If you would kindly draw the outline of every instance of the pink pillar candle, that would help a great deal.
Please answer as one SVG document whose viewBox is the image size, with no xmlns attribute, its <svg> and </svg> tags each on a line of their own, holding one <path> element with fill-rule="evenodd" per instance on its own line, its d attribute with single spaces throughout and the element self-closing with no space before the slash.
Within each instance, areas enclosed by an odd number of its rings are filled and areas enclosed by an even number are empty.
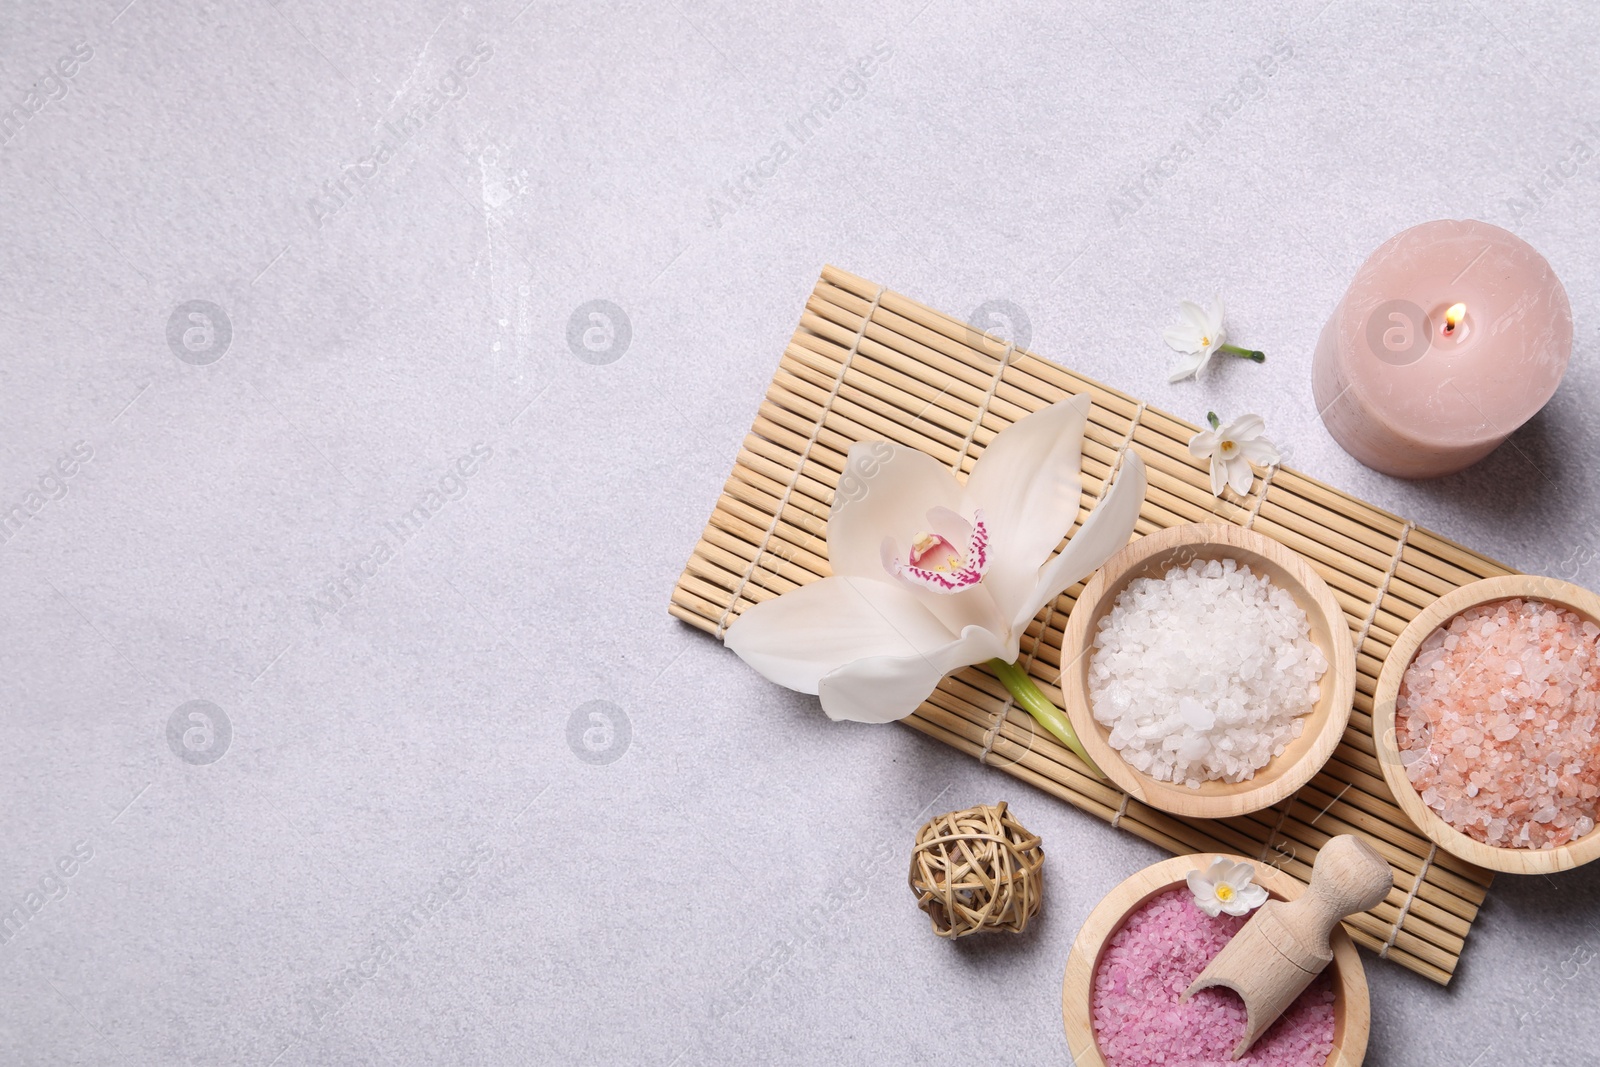
<svg viewBox="0 0 1600 1067">
<path fill-rule="evenodd" d="M 1365 261 L 1322 331 L 1313 360 L 1313 391 L 1319 412 L 1330 433 L 1350 455 L 1374 470 L 1402 478 L 1429 478 L 1460 471 L 1487 455 L 1547 402 L 1560 383 L 1569 361 L 1573 331 L 1569 298 L 1545 258 L 1516 235 L 1482 221 L 1434 221 L 1408 229 L 1383 244 Z"/>
</svg>

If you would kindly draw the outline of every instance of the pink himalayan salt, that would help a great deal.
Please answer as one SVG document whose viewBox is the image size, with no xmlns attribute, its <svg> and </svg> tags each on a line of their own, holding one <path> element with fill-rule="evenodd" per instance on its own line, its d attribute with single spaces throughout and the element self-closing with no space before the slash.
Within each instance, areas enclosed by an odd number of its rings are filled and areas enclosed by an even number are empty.
<svg viewBox="0 0 1600 1067">
<path fill-rule="evenodd" d="M 1429 807 L 1453 827 L 1480 842 L 1496 847 L 1555 848 L 1593 831 L 1600 806 L 1600 760 L 1594 759 L 1595 727 L 1600 714 L 1600 627 L 1567 609 L 1536 600 L 1514 598 L 1469 608 L 1428 636 L 1404 674 L 1396 704 L 1396 742 L 1409 778 Z"/>
<path fill-rule="evenodd" d="M 1246 1015 L 1242 1000 L 1229 989 L 1212 988 L 1200 991 L 1186 1003 L 1178 1002 L 1181 994 L 1249 918 L 1205 915 L 1195 904 L 1187 886 L 1179 886 L 1153 898 L 1134 912 L 1108 943 L 1094 977 L 1092 1012 L 1098 1048 L 1108 1067 L 1231 1067 L 1236 1064 L 1270 1067 L 1321 1067 L 1331 1055 L 1335 1023 L 1334 996 L 1330 974 L 1322 973 L 1240 1060 L 1232 1060 L 1232 1051 L 1246 1031 Z"/>
</svg>

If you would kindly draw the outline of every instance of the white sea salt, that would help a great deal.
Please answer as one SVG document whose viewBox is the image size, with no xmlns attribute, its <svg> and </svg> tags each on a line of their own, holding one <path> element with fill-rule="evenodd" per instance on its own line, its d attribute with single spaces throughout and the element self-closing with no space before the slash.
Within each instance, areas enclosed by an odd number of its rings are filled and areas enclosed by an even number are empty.
<svg viewBox="0 0 1600 1067">
<path fill-rule="evenodd" d="M 1325 658 L 1309 637 L 1309 620 L 1288 592 L 1230 559 L 1201 561 L 1168 570 L 1161 578 L 1137 578 L 1124 589 L 1098 627 L 1089 669 L 1090 703 L 1096 720 L 1110 730 L 1109 742 L 1133 768 L 1160 781 L 1183 782 L 1195 789 L 1205 780 L 1244 781 L 1296 740 L 1319 695 L 1319 680 L 1328 667 Z"/>
</svg>

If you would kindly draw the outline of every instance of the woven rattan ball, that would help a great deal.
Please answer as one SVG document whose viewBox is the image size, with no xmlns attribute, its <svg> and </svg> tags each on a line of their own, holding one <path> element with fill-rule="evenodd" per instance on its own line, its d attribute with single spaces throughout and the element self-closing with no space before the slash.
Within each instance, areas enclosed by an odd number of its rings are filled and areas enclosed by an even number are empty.
<svg viewBox="0 0 1600 1067">
<path fill-rule="evenodd" d="M 952 939 L 983 931 L 1006 930 L 1019 934 L 1041 907 L 1043 854 L 1038 836 L 1032 835 L 1008 813 L 1006 801 L 995 805 L 983 805 L 934 817 L 918 831 L 908 880 L 921 908 L 930 916 L 936 935 Z"/>
</svg>

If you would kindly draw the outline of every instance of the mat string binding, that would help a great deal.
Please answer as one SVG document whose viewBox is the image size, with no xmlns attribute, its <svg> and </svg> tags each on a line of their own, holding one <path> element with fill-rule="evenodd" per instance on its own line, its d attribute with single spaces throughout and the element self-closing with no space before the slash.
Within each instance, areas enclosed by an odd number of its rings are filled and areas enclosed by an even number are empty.
<svg viewBox="0 0 1600 1067">
<path fill-rule="evenodd" d="M 1115 455 L 1113 463 L 1096 496 L 1097 504 L 1115 478 L 1132 443 L 1135 432 L 1147 407 L 1146 402 L 1140 402 L 1135 410 L 1128 429 Z M 1014 698 L 1008 694 L 1004 706 L 987 732 L 978 759 L 986 765 L 999 731 L 1014 703 Z M 1015 346 L 1008 346 L 1004 359 L 981 409 L 979 419 L 986 410 Z M 1046 608 L 1040 639 L 1048 630 L 1056 609 L 1056 604 L 1053 600 Z M 1030 650 L 1023 669 L 1030 672 L 1040 644 L 1036 641 Z M 1127 797 L 1125 793 L 1123 807 L 1115 816 L 1111 825 L 1116 829 L 1126 809 Z M 957 463 L 957 469 L 972 439 L 970 434 Z"/>
<path fill-rule="evenodd" d="M 1017 347 L 1012 343 L 1007 343 L 998 368 L 974 418 L 973 423 L 952 466 L 952 473 L 959 475 L 968 452 L 975 438 L 976 433 L 988 411 L 1004 373 Z"/>
<path fill-rule="evenodd" d="M 1261 488 L 1243 526 L 1246 529 L 1251 529 L 1266 497 L 1274 475 L 1278 468 L 1275 464 L 1266 468 L 1262 478 Z"/>
<path fill-rule="evenodd" d="M 1113 829 L 1118 829 L 1120 826 L 1120 822 L 1127 812 L 1131 799 L 1130 794 L 1124 793 L 1121 803 L 1111 819 L 1110 824 Z"/>
<path fill-rule="evenodd" d="M 1129 427 L 1117 450 L 1112 464 L 1097 496 L 1097 502 L 1115 478 L 1120 469 L 1126 454 L 1132 445 L 1135 433 L 1148 406 L 1145 402 L 1140 402 L 1133 413 Z"/>
<path fill-rule="evenodd" d="M 1415 527 L 1413 522 L 1408 521 L 1402 526 L 1392 558 L 1367 617 L 1355 642 L 1355 648 L 1358 655 L 1362 648 L 1401 561 L 1408 536 Z M 1429 851 L 1397 916 L 1388 939 L 1377 955 L 1385 960 L 1395 943 L 1428 871 L 1437 856 L 1438 843 L 1432 843 Z"/>
<path fill-rule="evenodd" d="M 817 424 L 802 451 L 793 476 L 790 480 L 758 547 L 750 567 L 742 577 L 719 620 L 715 632 L 716 639 L 721 640 L 726 632 L 729 617 L 737 606 L 744 590 L 758 568 L 787 506 L 799 482 L 812 449 L 820 436 L 832 407 L 842 388 L 845 378 L 866 331 L 887 288 L 879 287 L 846 354 L 832 388 L 824 402 Z"/>
<path fill-rule="evenodd" d="M 987 765 L 999 732 L 1015 702 L 1009 691 L 1005 703 L 986 733 L 979 757 L 980 762 Z M 1023 664 L 1023 671 L 1030 674 L 1040 642 L 1036 641 L 1031 648 Z M 1041 637 L 1047 632 L 1055 612 L 1055 601 L 1046 606 Z M 1030 718 L 1030 730 L 1037 730 L 1037 724 Z M 1032 735 L 1030 731 L 1030 751 Z"/>
<path fill-rule="evenodd" d="M 1397 540 L 1397 544 L 1387 570 L 1383 578 L 1369 612 L 1355 641 L 1355 651 L 1359 655 L 1387 593 L 1388 588 L 1396 573 L 1401 561 L 1408 536 L 1415 527 L 1415 523 L 1407 521 L 1403 526 Z"/>
<path fill-rule="evenodd" d="M 1006 702 L 986 732 L 981 750 L 978 757 L 980 763 L 987 765 L 999 732 L 1013 703 L 1013 699 L 1008 695 Z"/>
<path fill-rule="evenodd" d="M 1267 855 L 1272 849 L 1273 840 L 1279 835 L 1293 805 L 1294 797 L 1292 796 L 1284 802 L 1284 806 L 1272 830 L 1267 836 L 1263 844 L 1261 851 L 1258 855 L 1258 860 L 1263 863 L 1267 863 Z"/>
<path fill-rule="evenodd" d="M 1379 958 L 1386 959 L 1390 950 L 1394 947 L 1404 922 L 1426 876 L 1437 855 L 1438 843 L 1433 843 L 1396 918 L 1387 941 L 1378 954 Z"/>
</svg>

